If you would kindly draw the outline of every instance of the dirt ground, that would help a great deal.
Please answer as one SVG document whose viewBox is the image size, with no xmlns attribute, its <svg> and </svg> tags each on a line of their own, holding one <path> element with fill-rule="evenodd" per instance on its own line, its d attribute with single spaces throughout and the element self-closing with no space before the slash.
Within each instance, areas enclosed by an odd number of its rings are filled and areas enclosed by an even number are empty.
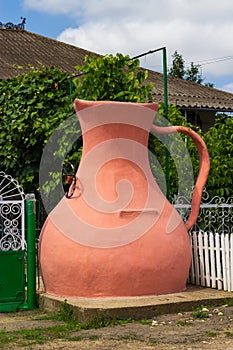
<svg viewBox="0 0 233 350">
<path fill-rule="evenodd" d="M 16 313 L 4 313 L 0 314 L 0 349 L 25 349 L 29 350 L 46 349 L 63 349 L 94 350 L 149 350 L 153 349 L 160 350 L 180 349 L 191 350 L 195 349 L 224 350 L 233 350 L 233 305 L 223 305 L 208 308 L 204 307 L 187 312 L 182 313 L 157 316 L 152 320 L 144 320 L 131 322 L 124 324 L 95 329 L 83 329 L 79 330 L 74 328 L 66 327 L 67 323 L 50 318 L 45 312 L 35 311 L 23 311 Z M 50 330 L 57 330 L 56 334 Z M 63 327 L 61 331 L 60 326 Z"/>
</svg>

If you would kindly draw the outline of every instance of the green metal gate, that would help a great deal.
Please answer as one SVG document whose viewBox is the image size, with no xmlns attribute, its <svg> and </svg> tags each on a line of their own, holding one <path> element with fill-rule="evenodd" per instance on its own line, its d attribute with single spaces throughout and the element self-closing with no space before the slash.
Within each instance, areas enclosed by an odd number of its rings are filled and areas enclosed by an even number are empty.
<svg viewBox="0 0 233 350">
<path fill-rule="evenodd" d="M 1 171 L 0 173 L 0 312 L 6 312 L 15 311 L 19 309 L 30 309 L 36 307 L 36 257 L 35 222 L 35 202 L 34 195 L 29 195 L 25 196 L 23 190 L 15 179 Z"/>
</svg>

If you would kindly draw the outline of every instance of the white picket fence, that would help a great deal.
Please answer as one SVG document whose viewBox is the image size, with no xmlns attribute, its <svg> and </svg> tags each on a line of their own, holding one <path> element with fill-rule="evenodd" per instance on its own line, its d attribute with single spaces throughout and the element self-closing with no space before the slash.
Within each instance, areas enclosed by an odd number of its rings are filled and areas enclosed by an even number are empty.
<svg viewBox="0 0 233 350">
<path fill-rule="evenodd" d="M 215 196 L 217 197 L 210 199 L 207 193 L 204 194 L 200 209 L 200 213 L 196 224 L 190 232 L 190 238 L 192 250 L 192 258 L 189 276 L 188 283 L 227 291 L 233 291 L 233 197 L 226 199 Z M 175 200 L 174 205 L 185 221 L 189 215 L 190 207 L 190 201 L 186 198 L 180 197 Z"/>
<path fill-rule="evenodd" d="M 222 234 L 210 232 L 204 232 L 201 231 L 197 232 L 191 232 L 190 235 L 192 250 L 192 260 L 188 282 L 192 284 L 225 290 L 226 291 L 233 291 L 233 234 Z"/>
</svg>

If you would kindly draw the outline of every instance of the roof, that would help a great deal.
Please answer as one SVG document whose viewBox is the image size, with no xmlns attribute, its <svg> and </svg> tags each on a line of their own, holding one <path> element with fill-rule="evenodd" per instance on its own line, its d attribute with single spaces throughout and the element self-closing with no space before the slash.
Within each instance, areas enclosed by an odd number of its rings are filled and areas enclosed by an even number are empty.
<svg viewBox="0 0 233 350">
<path fill-rule="evenodd" d="M 70 73 L 77 72 L 75 66 L 83 64 L 85 55 L 95 54 L 89 51 L 70 45 L 36 34 L 24 30 L 6 29 L 0 29 L 0 46 L 1 50 L 0 59 L 0 79 L 5 79 L 14 77 L 23 71 L 15 66 L 28 67 L 29 64 L 37 67 L 41 64 L 48 67 L 54 66 L 55 67 L 60 68 L 64 71 Z"/>
<path fill-rule="evenodd" d="M 41 64 L 49 67 L 53 66 L 59 68 L 68 73 L 77 73 L 75 66 L 83 64 L 85 55 L 97 54 L 72 45 L 66 44 L 56 40 L 23 30 L 9 29 L 0 28 L 0 46 L 1 50 L 0 61 L 0 79 L 5 79 L 10 78 L 22 73 L 22 70 L 17 68 L 17 66 L 28 67 L 29 64 L 37 67 Z M 169 76 L 168 77 L 168 103 L 176 105 L 180 108 L 192 108 L 211 109 L 221 111 L 233 111 L 233 94 L 228 92 L 223 91 Z M 155 101 L 163 101 L 163 74 L 149 70 L 149 75 L 148 80 L 154 83 L 154 91 L 153 96 Z"/>
<path fill-rule="evenodd" d="M 180 108 L 187 109 L 203 109 L 223 111 L 229 112 L 233 111 L 233 94 L 231 93 L 209 87 L 199 84 L 173 77 L 168 75 L 168 100 L 169 104 L 174 104 Z M 153 95 L 155 100 L 162 101 L 163 99 L 163 75 L 157 72 L 149 71 L 149 80 L 153 82 L 154 86 L 154 93 Z"/>
</svg>

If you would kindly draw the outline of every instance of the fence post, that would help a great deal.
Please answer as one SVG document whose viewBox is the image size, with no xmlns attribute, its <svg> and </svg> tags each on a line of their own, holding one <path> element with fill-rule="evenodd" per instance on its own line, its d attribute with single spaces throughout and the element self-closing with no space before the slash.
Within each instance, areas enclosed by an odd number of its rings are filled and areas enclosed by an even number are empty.
<svg viewBox="0 0 233 350">
<path fill-rule="evenodd" d="M 32 309 L 36 307 L 36 224 L 36 203 L 34 194 L 26 194 L 26 210 L 27 232 L 27 283 L 27 299 L 28 309 Z"/>
</svg>

